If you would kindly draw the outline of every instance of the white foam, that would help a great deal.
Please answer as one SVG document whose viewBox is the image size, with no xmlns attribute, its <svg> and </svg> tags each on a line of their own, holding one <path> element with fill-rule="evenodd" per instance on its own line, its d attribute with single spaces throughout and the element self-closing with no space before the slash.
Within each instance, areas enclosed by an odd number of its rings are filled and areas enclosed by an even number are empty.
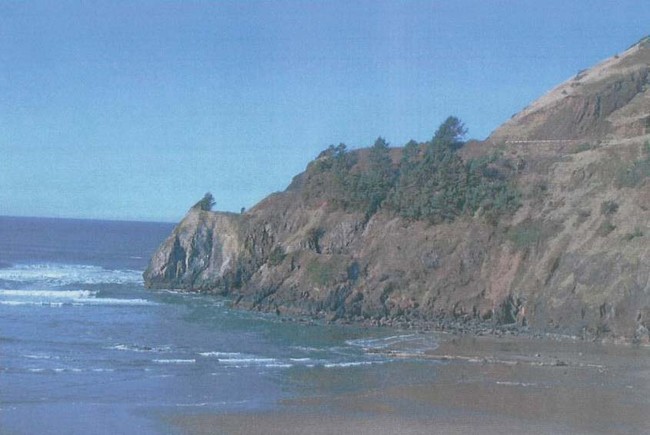
<svg viewBox="0 0 650 435">
<path fill-rule="evenodd" d="M 237 358 L 242 356 L 242 354 L 241 353 L 233 352 L 227 352 L 212 351 L 208 352 L 201 352 L 198 354 L 204 357 L 208 357 L 227 358 L 225 359 L 233 358 Z"/>
<path fill-rule="evenodd" d="M 107 349 L 111 349 L 114 350 L 133 351 L 139 351 L 139 350 L 131 348 L 131 347 L 126 345 L 118 344 L 119 345 L 112 346 Z"/>
<path fill-rule="evenodd" d="M 108 347 L 107 349 L 125 351 L 137 352 L 141 353 L 146 352 L 159 352 L 157 353 L 169 352 L 172 348 L 169 346 L 164 346 L 154 347 L 134 345 L 118 344 L 113 346 Z"/>
<path fill-rule="evenodd" d="M 97 291 L 79 290 L 67 290 L 63 291 L 49 290 L 0 290 L 0 297 L 6 296 L 13 297 L 36 298 L 68 299 L 72 298 L 79 299 L 93 297 L 96 295 Z"/>
<path fill-rule="evenodd" d="M 156 305 L 153 302 L 141 299 L 96 298 L 98 291 L 80 290 L 52 290 L 32 289 L 26 290 L 0 289 L 0 305 L 16 306 L 27 305 L 35 305 L 55 307 L 68 306 L 107 305 Z"/>
<path fill-rule="evenodd" d="M 154 359 L 152 360 L 154 363 L 163 364 L 191 364 L 196 363 L 196 359 Z"/>
<path fill-rule="evenodd" d="M 85 300 L 77 299 L 73 300 L 73 305 L 79 306 L 92 305 L 125 305 L 130 306 L 153 305 L 158 305 L 155 303 L 147 300 L 141 299 L 128 299 L 106 298 L 97 298 L 95 299 L 91 299 Z"/>
<path fill-rule="evenodd" d="M 104 283 L 117 284 L 141 284 L 143 279 L 140 271 L 132 270 L 109 270 L 98 266 L 82 265 L 74 265 L 51 263 L 45 264 L 21 265 L 12 265 L 11 267 L 0 269 L 0 280 L 20 282 L 40 283 L 59 286 L 75 284 L 100 284 Z"/>
<path fill-rule="evenodd" d="M 252 367 L 275 368 L 290 368 L 296 366 L 314 367 L 315 363 L 313 359 L 309 358 L 290 358 L 282 359 L 243 354 L 236 352 L 231 352 L 211 351 L 209 352 L 202 352 L 198 354 L 204 357 L 216 357 L 221 365 L 231 368 L 247 368 Z M 321 361 L 316 361 L 316 363 L 321 363 Z"/>
<path fill-rule="evenodd" d="M 257 358 L 251 357 L 253 358 L 238 358 L 220 359 L 219 362 L 226 364 L 235 364 L 239 365 L 243 364 L 254 365 L 263 365 L 271 363 L 275 363 L 277 360 L 273 358 Z"/>
<path fill-rule="evenodd" d="M 387 351 L 406 350 L 411 354 L 423 354 L 427 351 L 434 350 L 438 347 L 438 342 L 434 337 L 421 334 L 405 334 L 373 339 L 363 339 L 347 340 L 346 344 L 350 346 L 363 348 L 367 352 L 379 353 Z"/>
<path fill-rule="evenodd" d="M 208 351 L 210 352 L 200 352 L 199 355 L 206 357 L 216 357 L 220 364 L 226 365 L 230 367 L 238 367 L 263 366 L 273 364 L 287 364 L 277 360 L 276 358 L 262 357 L 253 355 L 249 355 L 235 352 Z"/>
<path fill-rule="evenodd" d="M 410 334 L 406 335 L 399 335 L 387 337 L 372 339 L 363 339 L 347 340 L 346 344 L 353 346 L 367 348 L 374 348 L 379 349 L 388 347 L 395 344 L 413 340 L 418 335 L 414 334 Z"/>
<path fill-rule="evenodd" d="M 39 354 L 28 354 L 22 355 L 24 358 L 42 360 L 60 359 L 58 356 L 54 356 L 45 354 Z"/>
<path fill-rule="evenodd" d="M 72 298 L 67 300 L 0 300 L 0 305 L 15 306 L 40 306 L 53 307 L 74 306 L 78 307 L 87 306 L 140 306 L 157 305 L 156 303 L 142 299 L 127 299 L 105 298 L 88 299 L 84 298 Z"/>
<path fill-rule="evenodd" d="M 69 368 L 61 367 L 56 368 L 28 368 L 26 372 L 35 373 L 80 373 L 84 372 L 85 373 L 92 372 L 96 373 L 107 372 L 114 372 L 114 369 L 108 368 L 96 368 L 84 369 L 75 367 Z"/>
<path fill-rule="evenodd" d="M 205 352 L 200 355 L 209 356 L 217 356 L 219 364 L 229 368 L 247 368 L 251 367 L 274 368 L 289 368 L 294 366 L 296 361 L 289 359 L 289 361 L 266 357 L 262 357 L 237 353 L 225 352 Z M 308 361 L 308 358 L 301 361 Z"/>
<path fill-rule="evenodd" d="M 34 305 L 54 307 L 61 307 L 65 305 L 63 302 L 58 302 L 36 301 L 21 301 L 9 300 L 1 301 L 0 299 L 0 305 L 15 306 L 34 306 Z"/>
<path fill-rule="evenodd" d="M 357 361 L 355 362 L 349 362 L 331 363 L 327 363 L 323 365 L 326 368 L 338 368 L 355 367 L 375 364 L 379 362 L 367 361 Z"/>
</svg>

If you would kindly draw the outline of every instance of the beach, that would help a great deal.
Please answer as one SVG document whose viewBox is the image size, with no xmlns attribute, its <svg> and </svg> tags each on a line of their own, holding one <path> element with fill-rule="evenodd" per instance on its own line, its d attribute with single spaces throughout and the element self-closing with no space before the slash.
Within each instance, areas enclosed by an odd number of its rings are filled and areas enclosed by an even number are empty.
<svg viewBox="0 0 650 435">
<path fill-rule="evenodd" d="M 323 395 L 316 391 L 310 396 L 280 401 L 276 409 L 270 410 L 224 413 L 204 413 L 167 415 L 165 419 L 184 434 L 325 434 L 344 433 L 367 434 L 473 434 L 526 433 L 530 434 L 649 433 L 650 426 L 650 347 L 591 343 L 568 339 L 538 339 L 522 337 L 460 337 L 444 335 L 438 348 L 426 353 L 426 357 L 442 362 L 436 368 L 436 376 L 421 383 L 405 375 L 405 385 L 385 388 L 368 386 L 367 390 L 348 394 Z"/>
</svg>

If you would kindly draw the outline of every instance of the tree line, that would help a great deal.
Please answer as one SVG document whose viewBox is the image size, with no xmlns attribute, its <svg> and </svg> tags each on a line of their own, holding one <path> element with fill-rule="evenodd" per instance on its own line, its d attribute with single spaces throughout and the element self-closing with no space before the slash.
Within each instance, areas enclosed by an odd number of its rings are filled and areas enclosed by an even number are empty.
<svg viewBox="0 0 650 435">
<path fill-rule="evenodd" d="M 350 152 L 344 144 L 328 147 L 310 166 L 304 194 L 307 198 L 323 198 L 335 207 L 364 212 L 368 218 L 381 209 L 414 220 L 426 220 L 434 224 L 451 221 L 462 215 L 478 213 L 492 220 L 498 219 L 501 214 L 513 212 L 519 205 L 519 194 L 510 177 L 513 168 L 496 154 L 464 162 L 457 152 L 464 145 L 465 127 L 457 117 L 449 116 L 439 127 L 430 141 L 420 144 L 412 140 L 403 147 L 400 162 L 394 164 L 391 158 L 389 144 L 380 136 L 367 152 L 367 158 L 360 162 L 359 152 Z"/>
</svg>

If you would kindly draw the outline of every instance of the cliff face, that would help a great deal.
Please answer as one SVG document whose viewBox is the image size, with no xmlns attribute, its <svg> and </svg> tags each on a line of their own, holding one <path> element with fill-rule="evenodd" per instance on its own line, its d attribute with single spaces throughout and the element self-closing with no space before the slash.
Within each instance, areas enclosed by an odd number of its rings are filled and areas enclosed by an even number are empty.
<svg viewBox="0 0 650 435">
<path fill-rule="evenodd" d="M 240 223 L 237 215 L 211 213 L 194 209 L 178 224 L 171 235 L 155 253 L 145 274 L 149 286 L 161 288 L 185 288 L 199 290 L 229 286 L 237 277 L 237 270 L 241 255 L 239 232 Z"/>
<path fill-rule="evenodd" d="M 192 210 L 153 256 L 145 277 L 147 286 L 212 291 L 231 295 L 238 305 L 258 309 L 382 323 L 436 322 L 440 325 L 507 324 L 527 325 L 535 330 L 587 336 L 608 336 L 647 341 L 650 322 L 650 150 L 646 147 L 645 120 L 650 114 L 650 103 L 645 87 L 650 67 L 650 47 L 643 41 L 626 52 L 582 74 L 579 85 L 564 84 L 497 129 L 487 142 L 467 144 L 460 152 L 465 159 L 497 152 L 516 169 L 512 180 L 522 194 L 519 210 L 494 222 L 477 214 L 441 224 L 405 220 L 384 209 L 370 216 L 337 208 L 312 192 L 327 191 L 327 184 L 314 189 L 313 164 L 284 192 L 271 195 L 245 214 L 239 215 Z M 573 141 L 547 141 L 551 139 L 577 139 Z M 514 139 L 540 142 L 514 143 Z"/>
</svg>

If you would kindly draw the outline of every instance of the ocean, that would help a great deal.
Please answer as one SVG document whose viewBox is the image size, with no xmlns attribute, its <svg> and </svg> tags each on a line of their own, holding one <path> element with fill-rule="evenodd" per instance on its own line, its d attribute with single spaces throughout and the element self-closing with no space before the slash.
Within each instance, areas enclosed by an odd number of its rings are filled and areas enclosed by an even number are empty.
<svg viewBox="0 0 650 435">
<path fill-rule="evenodd" d="M 166 415 L 274 410 L 293 399 L 355 393 L 410 383 L 432 382 L 436 375 L 436 362 L 416 356 L 439 345 L 433 335 L 349 326 L 287 322 L 277 316 L 229 309 L 228 301 L 214 296 L 144 289 L 142 274 L 152 253 L 173 228 L 172 224 L 12 217 L 0 217 L 0 434 L 156 434 L 177 432 L 165 419 Z M 410 358 L 398 358 L 385 351 L 408 349 Z"/>
</svg>

